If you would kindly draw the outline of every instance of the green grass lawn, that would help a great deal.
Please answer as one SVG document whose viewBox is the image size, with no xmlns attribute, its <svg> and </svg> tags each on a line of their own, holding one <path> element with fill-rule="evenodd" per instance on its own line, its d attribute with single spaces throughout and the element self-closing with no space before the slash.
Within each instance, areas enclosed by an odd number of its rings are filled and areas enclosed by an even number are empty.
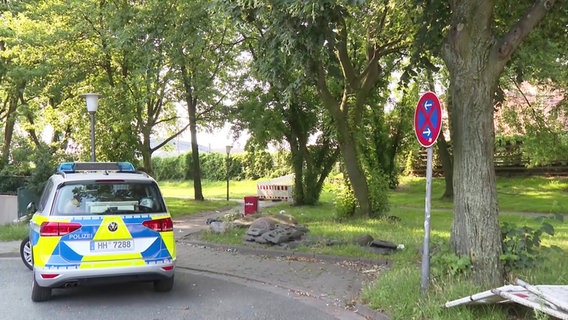
<svg viewBox="0 0 568 320">
<path fill-rule="evenodd" d="M 164 181 L 159 183 L 161 190 L 165 197 L 181 197 L 194 198 L 194 192 L 193 181 L 184 181 L 180 182 L 172 181 Z M 257 194 L 257 181 L 245 180 L 247 181 L 230 181 L 229 186 L 229 199 L 243 199 L 244 196 Z M 227 195 L 227 186 L 226 181 L 203 181 L 202 183 L 203 195 L 205 199 L 226 199 Z"/>
<path fill-rule="evenodd" d="M 507 178 L 499 177 L 497 183 L 497 191 L 500 211 L 505 212 L 526 212 L 549 213 L 568 213 L 568 178 L 530 177 Z M 401 183 L 397 189 L 391 193 L 389 199 L 392 207 L 424 207 L 425 199 L 425 178 L 418 178 L 406 177 L 401 179 Z M 446 208 L 451 209 L 454 204 L 450 201 L 440 199 L 444 191 L 445 183 L 442 178 L 437 178 L 432 180 L 432 193 L 431 202 L 432 208 Z"/>
</svg>

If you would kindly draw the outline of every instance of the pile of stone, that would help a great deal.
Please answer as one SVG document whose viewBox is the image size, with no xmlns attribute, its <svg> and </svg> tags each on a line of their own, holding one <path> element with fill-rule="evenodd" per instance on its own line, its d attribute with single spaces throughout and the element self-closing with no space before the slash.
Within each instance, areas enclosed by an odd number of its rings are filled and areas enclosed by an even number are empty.
<svg viewBox="0 0 568 320">
<path fill-rule="evenodd" d="M 257 214 L 244 216 L 237 215 L 233 216 L 225 216 L 221 218 L 211 218 L 206 221 L 210 226 L 211 231 L 217 233 L 223 233 L 233 228 L 248 228 L 244 238 L 246 244 L 257 243 L 255 244 L 277 245 L 284 248 L 294 248 L 300 246 L 322 245 L 329 246 L 340 244 L 354 243 L 366 248 L 369 250 L 378 254 L 390 254 L 398 251 L 405 247 L 402 245 L 397 245 L 391 242 L 375 239 L 370 234 L 365 234 L 355 238 L 351 241 L 340 241 L 307 236 L 305 234 L 309 231 L 305 226 L 299 225 L 293 216 L 283 213 L 270 215 Z"/>
<path fill-rule="evenodd" d="M 292 241 L 300 240 L 304 234 L 309 231 L 307 228 L 298 224 L 292 216 L 281 214 L 273 215 L 263 216 L 254 220 L 249 227 L 243 241 L 250 243 L 252 242 L 262 244 L 280 245 Z"/>
</svg>

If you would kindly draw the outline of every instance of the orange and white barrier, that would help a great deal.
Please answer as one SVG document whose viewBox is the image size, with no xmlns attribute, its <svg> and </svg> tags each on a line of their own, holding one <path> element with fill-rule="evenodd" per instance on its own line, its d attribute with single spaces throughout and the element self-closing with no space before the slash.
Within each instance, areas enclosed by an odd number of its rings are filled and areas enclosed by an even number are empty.
<svg viewBox="0 0 568 320">
<path fill-rule="evenodd" d="M 279 185 L 263 183 L 257 183 L 257 192 L 259 199 L 268 200 L 276 200 L 293 201 L 293 186 L 285 185 Z"/>
</svg>

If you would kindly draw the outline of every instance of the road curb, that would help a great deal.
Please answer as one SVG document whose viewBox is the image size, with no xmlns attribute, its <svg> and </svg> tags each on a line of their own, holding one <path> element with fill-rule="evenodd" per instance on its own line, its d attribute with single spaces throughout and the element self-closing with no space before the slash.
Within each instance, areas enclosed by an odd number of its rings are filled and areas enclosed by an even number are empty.
<svg viewBox="0 0 568 320">
<path fill-rule="evenodd" d="M 188 244 L 205 247 L 213 248 L 221 250 L 230 251 L 246 254 L 259 255 L 277 257 L 296 257 L 309 258 L 333 263 L 342 262 L 351 262 L 369 265 L 374 265 L 386 267 L 390 267 L 391 263 L 387 260 L 380 259 L 382 260 L 344 257 L 312 253 L 298 252 L 282 249 L 253 247 L 233 245 L 219 244 L 209 242 L 181 238 L 178 241 Z"/>
</svg>

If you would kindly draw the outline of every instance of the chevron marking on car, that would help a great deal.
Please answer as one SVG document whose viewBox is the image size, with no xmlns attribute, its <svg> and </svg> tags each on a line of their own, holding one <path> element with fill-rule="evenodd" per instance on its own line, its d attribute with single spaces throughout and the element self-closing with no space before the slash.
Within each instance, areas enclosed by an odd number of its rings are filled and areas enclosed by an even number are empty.
<svg viewBox="0 0 568 320">
<path fill-rule="evenodd" d="M 160 232 L 162 243 L 166 247 L 167 251 L 171 257 L 175 259 L 176 257 L 176 251 L 174 233 L 173 231 L 169 231 L 165 232 Z M 170 215 L 166 214 L 156 215 L 152 216 L 152 219 L 155 220 L 162 219 L 170 217 Z"/>
<path fill-rule="evenodd" d="M 117 216 L 106 216 L 101 223 L 99 228 L 92 240 L 98 241 L 103 240 L 113 240 L 132 239 L 132 236 L 129 231 L 121 217 Z M 108 227 L 113 224 L 113 223 L 117 225 L 117 229 L 112 231 Z"/>
</svg>

